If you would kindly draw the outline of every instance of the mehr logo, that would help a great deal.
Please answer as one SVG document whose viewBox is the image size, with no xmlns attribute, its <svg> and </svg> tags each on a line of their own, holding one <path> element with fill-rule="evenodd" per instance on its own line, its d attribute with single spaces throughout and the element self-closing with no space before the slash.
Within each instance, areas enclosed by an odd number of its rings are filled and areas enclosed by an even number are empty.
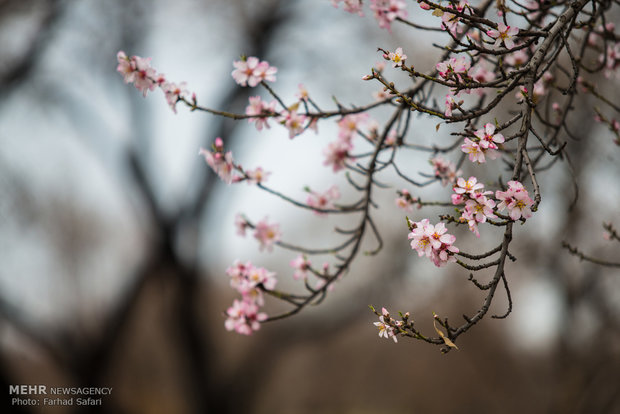
<svg viewBox="0 0 620 414">
<path fill-rule="evenodd" d="M 47 387 L 44 385 L 9 385 L 9 394 L 12 395 L 16 394 L 19 395 L 47 395 Z"/>
</svg>

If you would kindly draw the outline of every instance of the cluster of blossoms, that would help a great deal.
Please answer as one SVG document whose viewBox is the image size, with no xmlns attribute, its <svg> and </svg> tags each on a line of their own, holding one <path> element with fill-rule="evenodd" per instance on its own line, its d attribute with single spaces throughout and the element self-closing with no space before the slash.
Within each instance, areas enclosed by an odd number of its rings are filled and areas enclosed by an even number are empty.
<svg viewBox="0 0 620 414">
<path fill-rule="evenodd" d="M 338 123 L 339 131 L 337 140 L 329 143 L 327 148 L 324 149 L 323 153 L 326 158 L 323 164 L 326 166 L 331 166 L 334 172 L 344 169 L 346 159 L 351 159 L 350 154 L 353 148 L 353 139 L 359 128 L 368 121 L 368 114 L 364 113 L 358 114 L 350 114 L 343 117 Z"/>
<path fill-rule="evenodd" d="M 263 290 L 270 290 L 274 289 L 277 282 L 275 274 L 261 267 L 256 267 L 249 262 L 243 263 L 237 261 L 225 271 L 230 277 L 230 285 L 241 294 L 242 300 L 234 300 L 233 305 L 227 309 L 226 314 L 225 328 L 230 331 L 233 330 L 240 334 L 249 335 L 260 328 L 260 322 L 267 320 L 267 314 L 263 312 L 259 312 L 259 307 L 264 305 Z"/>
<path fill-rule="evenodd" d="M 246 180 L 251 184 L 255 184 L 262 183 L 271 173 L 264 171 L 262 167 L 258 167 L 253 170 L 244 170 L 241 166 L 234 163 L 231 151 L 224 152 L 223 140 L 218 136 L 215 140 L 211 152 L 201 147 L 198 154 L 204 156 L 206 162 L 219 177 L 227 184 L 235 183 Z M 236 170 L 239 174 L 235 174 Z"/>
<path fill-rule="evenodd" d="M 379 331 L 379 337 L 392 338 L 396 344 L 398 342 L 397 335 L 398 334 L 397 327 L 401 326 L 405 323 L 402 321 L 397 321 L 390 317 L 389 313 L 385 307 L 382 308 L 382 313 L 379 317 L 379 322 L 374 322 L 374 325 L 378 327 Z"/>
<path fill-rule="evenodd" d="M 226 184 L 230 184 L 233 182 L 239 181 L 240 177 L 233 174 L 236 167 L 233 161 L 231 150 L 225 153 L 222 139 L 218 136 L 213 143 L 213 152 L 202 148 L 199 151 L 199 155 L 204 156 L 206 162 L 212 169 Z"/>
<path fill-rule="evenodd" d="M 373 12 L 374 17 L 378 22 L 380 27 L 389 30 L 391 29 L 391 23 L 398 18 L 406 19 L 408 15 L 406 8 L 405 0 L 370 0 L 370 8 Z"/>
<path fill-rule="evenodd" d="M 152 91 L 159 87 L 164 93 L 167 101 L 172 110 L 176 113 L 176 103 L 181 99 L 188 98 L 189 94 L 184 81 L 178 84 L 166 81 L 165 77 L 162 73 L 157 73 L 151 66 L 151 58 L 143 58 L 139 56 L 135 56 L 128 57 L 122 50 L 117 53 L 118 65 L 116 69 L 124 78 L 125 84 L 133 83 L 136 88 L 146 97 L 148 91 Z M 192 101 L 196 101 L 195 95 L 192 95 Z"/>
<path fill-rule="evenodd" d="M 389 30 L 391 29 L 391 23 L 398 18 L 405 18 L 408 16 L 405 1 L 401 0 L 370 0 L 370 8 L 380 27 Z M 339 3 L 343 2 L 343 10 L 347 12 L 361 16 L 365 16 L 362 9 L 363 5 L 362 0 L 331 0 L 333 6 L 337 8 Z"/>
<path fill-rule="evenodd" d="M 335 8 L 338 8 L 338 4 L 343 1 L 343 10 L 350 13 L 357 14 L 361 17 L 365 16 L 362 9 L 363 5 L 362 0 L 331 0 L 332 4 Z"/>
<path fill-rule="evenodd" d="M 452 57 L 436 64 L 436 68 L 440 77 L 447 81 L 454 81 L 456 85 L 474 81 L 482 84 L 493 81 L 496 77 L 495 73 L 491 70 L 489 70 L 488 65 L 484 60 L 480 60 L 475 66 L 471 67 L 471 61 L 462 55 L 458 57 Z M 456 87 L 446 95 L 444 115 L 451 118 L 453 110 L 459 106 L 463 101 L 457 102 L 457 98 L 463 93 L 470 94 L 472 89 L 459 89 Z M 485 87 L 476 87 L 473 90 L 475 94 L 482 96 L 487 92 Z"/>
<path fill-rule="evenodd" d="M 464 203 L 465 207 L 460 218 L 462 222 L 467 222 L 470 230 L 479 237 L 478 223 L 484 223 L 489 219 L 498 218 L 494 213 L 495 201 L 486 197 L 493 192 L 489 191 L 484 191 L 484 184 L 477 182 L 477 177 L 470 177 L 467 181 L 463 177 L 459 177 L 456 184 L 453 188 L 454 193 L 451 198 L 454 205 L 460 205 Z"/>
<path fill-rule="evenodd" d="M 468 73 L 471 67 L 471 63 L 468 59 L 463 56 L 457 57 L 452 57 L 444 61 L 440 62 L 436 64 L 436 68 L 440 76 L 446 80 L 453 79 L 457 82 L 461 82 L 464 78 L 469 77 Z"/>
<path fill-rule="evenodd" d="M 460 169 L 458 172 L 454 163 L 450 161 L 446 160 L 439 156 L 437 156 L 430 159 L 430 163 L 434 169 L 434 177 L 440 180 L 442 186 L 446 186 L 455 182 L 458 176 L 460 176 Z"/>
<path fill-rule="evenodd" d="M 517 181 L 509 181 L 507 191 L 496 191 L 495 198 L 498 202 L 488 197 L 489 194 L 493 194 L 493 191 L 484 191 L 484 184 L 477 181 L 477 178 L 472 176 L 467 181 L 462 177 L 458 177 L 456 186 L 453 187 L 454 194 L 451 195 L 453 205 L 465 205 L 459 221 L 467 222 L 470 230 L 479 237 L 478 224 L 498 217 L 494 214 L 508 208 L 509 215 L 512 220 L 526 219 L 531 217 L 532 213 L 531 208 L 534 203 L 530 197 L 528 191 L 524 188 L 523 184 Z"/>
<path fill-rule="evenodd" d="M 273 118 L 282 125 L 289 130 L 289 137 L 291 139 L 300 134 L 307 128 L 313 129 L 317 133 L 317 119 L 310 119 L 305 115 L 297 113 L 298 103 L 281 112 L 276 112 L 276 101 L 272 101 L 268 103 L 264 101 L 259 96 L 249 97 L 249 104 L 245 110 L 245 114 L 249 116 L 248 120 L 249 124 L 254 122 L 258 131 L 262 131 L 263 127 L 270 128 L 268 121 L 269 118 Z M 301 102 L 307 102 L 309 98 L 307 90 L 300 84 L 300 91 L 297 95 Z M 233 77 L 235 76 L 233 71 Z"/>
<path fill-rule="evenodd" d="M 234 69 L 231 74 L 234 80 L 241 86 L 247 86 L 254 87 L 264 81 L 276 82 L 275 74 L 277 73 L 277 68 L 269 65 L 269 63 L 265 61 L 261 61 L 256 57 L 248 57 L 248 58 L 233 62 Z"/>
<path fill-rule="evenodd" d="M 441 17 L 441 27 L 442 29 L 450 32 L 454 37 L 461 32 L 461 30 L 458 24 L 460 21 L 460 17 L 453 13 L 436 9 L 433 14 Z M 448 4 L 445 8 L 454 10 L 460 13 L 465 13 L 469 8 L 469 2 L 466 0 L 462 0 L 456 5 L 452 4 Z M 427 3 L 421 2 L 420 4 L 421 8 L 428 10 L 430 7 Z"/>
<path fill-rule="evenodd" d="M 307 275 L 309 271 L 317 277 L 314 289 L 320 289 L 324 287 L 327 282 L 327 276 L 329 272 L 329 263 L 324 263 L 322 266 L 321 273 L 311 268 L 311 263 L 305 255 L 300 254 L 288 264 L 294 269 L 293 279 L 298 280 L 303 279 L 308 287 Z M 334 288 L 335 284 L 330 284 L 328 288 L 330 291 Z"/>
<path fill-rule="evenodd" d="M 509 215 L 512 220 L 526 219 L 532 216 L 531 208 L 534 203 L 532 199 L 529 196 L 528 191 L 524 188 L 523 184 L 517 181 L 508 181 L 508 189 L 505 191 L 496 191 L 496 199 L 500 201 L 497 206 L 498 211 L 502 211 L 507 208 L 509 212 Z"/>
<path fill-rule="evenodd" d="M 482 84 L 490 82 L 496 79 L 495 73 L 489 69 L 485 61 L 481 61 L 472 67 L 470 61 L 464 57 L 453 57 L 435 65 L 439 75 L 446 80 L 452 80 L 458 84 L 468 81 L 474 81 Z M 472 93 L 472 89 L 461 89 L 457 91 L 456 88 L 448 93 L 445 98 L 445 106 L 444 115 L 448 117 L 452 116 L 454 110 L 464 102 L 461 99 L 458 103 L 456 99 L 463 93 L 468 94 Z M 473 89 L 475 94 L 482 96 L 487 92 L 486 88 L 481 86 Z"/>
<path fill-rule="evenodd" d="M 461 150 L 468 155 L 471 162 L 484 163 L 487 157 L 491 159 L 495 159 L 499 157 L 497 150 L 499 148 L 497 144 L 502 144 L 505 140 L 504 136 L 499 133 L 495 134 L 495 124 L 487 123 L 484 127 L 474 132 L 474 140 L 466 137 L 462 146 L 461 144 Z"/>
<path fill-rule="evenodd" d="M 455 236 L 447 233 L 447 229 L 444 223 L 441 222 L 435 225 L 430 224 L 429 219 L 424 219 L 419 222 L 409 222 L 411 231 L 408 236 L 411 241 L 411 248 L 417 251 L 419 256 L 427 256 L 437 267 L 441 267 L 447 263 L 456 261 L 453 254 L 459 252 L 459 249 L 453 245 L 456 240 Z"/>
</svg>

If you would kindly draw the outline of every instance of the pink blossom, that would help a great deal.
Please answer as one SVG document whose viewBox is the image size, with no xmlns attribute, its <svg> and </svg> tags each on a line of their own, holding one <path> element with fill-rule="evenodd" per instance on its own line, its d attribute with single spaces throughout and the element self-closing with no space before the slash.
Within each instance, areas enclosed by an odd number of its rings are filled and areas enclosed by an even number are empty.
<svg viewBox="0 0 620 414">
<path fill-rule="evenodd" d="M 254 75 L 254 71 L 258 65 L 260 61 L 257 57 L 250 57 L 245 60 L 235 61 L 234 60 L 233 65 L 235 68 L 231 74 L 236 83 L 242 86 L 250 85 L 251 87 L 255 86 L 259 83 L 258 78 Z"/>
<path fill-rule="evenodd" d="M 473 43 L 477 45 L 481 45 L 481 37 L 480 33 L 476 30 L 474 29 L 470 29 L 468 33 L 466 35 L 469 40 Z"/>
<path fill-rule="evenodd" d="M 470 76 L 475 80 L 480 83 L 485 83 L 493 81 L 495 78 L 495 74 L 489 70 L 487 64 L 480 62 L 470 71 Z"/>
<path fill-rule="evenodd" d="M 339 130 L 338 137 L 346 142 L 350 143 L 357 131 L 362 125 L 368 121 L 368 113 L 360 113 L 358 114 L 350 114 L 343 117 L 338 123 Z"/>
<path fill-rule="evenodd" d="M 255 266 L 250 262 L 242 263 L 237 260 L 226 271 L 230 278 L 230 286 L 241 294 L 244 301 L 258 304 L 260 306 L 264 305 L 263 290 L 273 290 L 277 282 L 274 272 L 269 271 L 264 268 Z"/>
<path fill-rule="evenodd" d="M 362 5 L 363 5 L 361 0 L 332 0 L 332 5 L 337 8 L 340 2 L 344 2 L 343 10 L 352 14 L 356 14 L 356 13 L 360 16 L 364 16 L 362 9 Z"/>
<path fill-rule="evenodd" d="M 340 198 L 340 192 L 337 186 L 333 184 L 328 190 L 323 193 L 319 193 L 314 191 L 308 190 L 309 194 L 306 201 L 307 205 L 315 209 L 322 210 L 326 210 L 333 209 L 334 207 L 333 201 Z M 315 214 L 320 215 L 326 214 L 320 211 L 314 210 Z"/>
<path fill-rule="evenodd" d="M 431 226 L 428 219 L 423 219 L 422 221 L 413 223 L 414 228 L 412 230 L 409 234 L 407 238 L 411 240 L 411 248 L 417 251 L 419 257 L 424 256 L 430 257 L 432 251 L 432 247 L 429 236 L 428 232 L 426 231 L 426 227 Z"/>
<path fill-rule="evenodd" d="M 509 215 L 513 221 L 521 218 L 526 219 L 531 217 L 532 213 L 531 208 L 534 203 L 532 199 L 529 196 L 528 191 L 524 188 L 523 184 L 517 181 L 508 181 L 508 189 L 505 191 L 496 191 L 496 199 L 501 200 L 501 202 L 497 205 L 498 211 L 503 211 L 506 207 L 509 211 Z"/>
<path fill-rule="evenodd" d="M 372 323 L 379 328 L 379 337 L 392 338 L 396 344 L 398 342 L 397 338 L 397 334 L 394 327 L 390 326 L 390 324 L 398 324 L 390 316 L 388 311 L 384 308 L 382 308 L 382 314 L 379 318 L 379 322 Z"/>
<path fill-rule="evenodd" d="M 269 252 L 273 250 L 273 245 L 280 240 L 281 234 L 279 228 L 279 224 L 275 223 L 270 225 L 267 221 L 267 218 L 265 218 L 256 224 L 255 228 L 254 237 L 259 241 L 260 245 L 259 247 L 261 251 L 266 248 Z"/>
<path fill-rule="evenodd" d="M 264 182 L 271 173 L 263 170 L 262 167 L 257 167 L 256 169 L 252 170 L 246 170 L 246 175 L 248 179 L 248 183 L 254 184 L 258 184 Z"/>
<path fill-rule="evenodd" d="M 457 261 L 453 254 L 459 252 L 459 249 L 453 245 L 456 240 L 456 237 L 448 233 L 444 223 L 439 222 L 436 226 L 431 224 L 427 218 L 419 222 L 412 223 L 413 228 L 408 237 L 411 241 L 411 247 L 418 252 L 418 256 L 427 256 L 437 267 L 441 267 L 447 263 Z"/>
<path fill-rule="evenodd" d="M 295 269 L 293 276 L 294 280 L 305 279 L 306 277 L 307 271 L 310 269 L 311 263 L 304 255 L 300 254 L 294 259 L 290 262 L 290 266 Z"/>
<path fill-rule="evenodd" d="M 607 78 L 611 78 L 616 72 L 616 76 L 617 75 L 616 71 L 620 65 L 620 43 L 616 43 L 607 46 L 606 53 L 600 55 L 599 60 L 601 63 L 605 62 L 605 71 L 604 73 Z"/>
<path fill-rule="evenodd" d="M 452 204 L 457 205 L 463 204 L 465 202 L 466 198 L 463 194 L 452 194 L 451 197 Z"/>
<path fill-rule="evenodd" d="M 532 101 L 536 103 L 543 97 L 547 94 L 547 88 L 545 84 L 544 79 L 539 79 L 534 85 L 533 93 L 531 97 Z M 518 91 L 516 92 L 515 97 L 519 103 L 523 102 L 525 98 L 528 94 L 527 88 L 523 86 L 520 86 Z"/>
<path fill-rule="evenodd" d="M 384 101 L 382 100 L 390 99 L 392 96 L 384 89 L 380 89 L 380 90 L 372 92 L 372 95 L 376 102 L 377 101 Z"/>
<path fill-rule="evenodd" d="M 445 11 L 441 14 L 442 22 L 442 28 L 449 31 L 452 35 L 456 36 L 460 31 L 458 25 L 460 17 L 453 13 Z M 468 0 L 464 0 L 459 3 L 455 8 L 453 4 L 448 4 L 445 8 L 451 9 L 455 9 L 459 12 L 464 12 L 465 8 L 469 6 Z"/>
<path fill-rule="evenodd" d="M 444 12 L 441 17 L 442 19 L 442 29 L 446 30 L 454 35 L 458 35 L 458 24 L 460 20 L 460 17 L 452 13 L 448 12 Z M 452 6 L 448 4 L 447 8 L 452 8 Z"/>
<path fill-rule="evenodd" d="M 395 129 L 391 129 L 387 134 L 386 139 L 385 137 L 384 144 L 387 146 L 392 146 L 396 145 L 398 137 Z"/>
<path fill-rule="evenodd" d="M 527 18 L 531 21 L 537 20 L 540 14 L 539 10 L 540 10 L 541 3 L 537 0 L 526 0 L 525 4 L 525 8 L 527 13 Z"/>
<path fill-rule="evenodd" d="M 220 150 L 213 152 L 209 151 L 203 148 L 199 149 L 199 155 L 203 155 L 207 163 L 220 178 L 227 184 L 231 184 L 234 180 L 233 174 L 235 166 L 233 162 L 231 151 L 224 153 Z"/>
<path fill-rule="evenodd" d="M 264 128 L 262 127 L 270 128 L 270 125 L 268 123 L 268 115 L 274 114 L 275 110 L 276 102 L 274 101 L 268 104 L 264 101 L 261 100 L 260 96 L 255 96 L 253 97 L 249 97 L 249 104 L 245 110 L 246 115 L 252 116 L 248 120 L 249 123 L 255 122 L 256 129 L 260 131 Z"/>
<path fill-rule="evenodd" d="M 269 290 L 273 290 L 277 282 L 274 271 L 273 273 L 264 268 L 260 267 L 256 267 L 252 266 L 252 267 L 248 269 L 247 275 L 247 279 L 253 286 L 257 286 L 261 285 L 264 289 Z"/>
<path fill-rule="evenodd" d="M 370 8 L 373 12 L 375 18 L 378 22 L 380 27 L 391 31 L 391 24 L 395 19 L 400 18 L 405 19 L 408 15 L 405 2 L 402 0 L 370 0 Z"/>
<path fill-rule="evenodd" d="M 505 139 L 503 135 L 499 133 L 495 134 L 495 125 L 488 123 L 486 123 L 483 129 L 480 129 L 474 132 L 474 135 L 480 140 L 478 144 L 481 148 L 486 149 L 490 148 L 493 149 L 497 149 L 497 144 L 504 143 Z"/>
<path fill-rule="evenodd" d="M 509 54 L 504 58 L 505 63 L 511 66 L 518 68 L 520 67 L 529 61 L 529 57 L 527 53 L 524 49 L 520 49 Z"/>
<path fill-rule="evenodd" d="M 469 230 L 474 233 L 476 237 L 480 237 L 480 231 L 479 233 L 478 223 L 475 219 L 473 215 L 473 211 L 469 209 L 465 209 L 462 213 L 459 219 L 462 222 L 467 222 L 468 224 Z"/>
<path fill-rule="evenodd" d="M 327 157 L 322 165 L 328 166 L 332 166 L 334 172 L 337 172 L 345 167 L 345 162 L 349 157 L 349 152 L 351 149 L 351 145 L 345 141 L 341 140 L 337 140 L 328 144 L 328 147 L 324 149 L 323 154 Z"/>
<path fill-rule="evenodd" d="M 259 82 L 266 81 L 273 82 L 277 81 L 275 75 L 277 72 L 277 68 L 269 65 L 269 63 L 265 61 L 261 61 L 258 65 L 254 71 L 253 75 L 258 78 Z"/>
<path fill-rule="evenodd" d="M 460 175 L 460 171 L 456 172 L 456 167 L 454 163 L 446 160 L 439 156 L 430 159 L 430 162 L 434 169 L 434 176 L 440 180 L 442 185 L 445 186 L 455 182 L 458 175 Z"/>
<path fill-rule="evenodd" d="M 306 116 L 298 113 L 294 111 L 284 111 L 284 117 L 283 124 L 289 131 L 289 138 L 291 139 L 300 134 L 304 131 L 304 124 L 306 120 Z"/>
<path fill-rule="evenodd" d="M 146 96 L 147 92 L 155 89 L 157 85 L 154 79 L 156 77 L 156 73 L 154 69 L 150 66 L 150 62 L 151 58 L 142 58 L 138 56 L 132 56 L 135 65 L 135 69 L 134 86 L 143 93 L 144 96 Z"/>
<path fill-rule="evenodd" d="M 395 203 L 397 207 L 403 210 L 408 212 L 412 212 L 413 210 L 413 205 L 408 198 L 404 196 L 400 196 L 395 199 Z"/>
<path fill-rule="evenodd" d="M 447 117 L 452 117 L 452 113 L 453 109 L 457 108 L 459 104 L 460 103 L 457 103 L 455 99 L 454 100 L 455 96 L 451 94 L 447 94 L 445 98 L 445 110 L 444 115 Z"/>
<path fill-rule="evenodd" d="M 481 62 L 472 68 L 469 74 L 472 79 L 480 83 L 487 83 L 492 81 L 496 78 L 494 72 L 489 70 L 487 66 L 484 62 Z M 477 88 L 473 91 L 481 97 L 485 92 L 485 88 Z"/>
<path fill-rule="evenodd" d="M 413 205 L 419 200 L 411 195 L 408 190 L 402 189 L 400 192 L 400 196 L 395 199 L 395 204 L 400 208 L 404 210 L 409 212 L 413 211 Z"/>
<path fill-rule="evenodd" d="M 479 144 L 473 141 L 468 138 L 464 138 L 464 143 L 461 147 L 461 150 L 465 153 L 469 155 L 469 159 L 473 162 L 484 163 L 485 161 L 485 157 L 483 149 L 479 145 Z"/>
<path fill-rule="evenodd" d="M 480 236 L 477 225 L 479 223 L 484 223 L 489 219 L 498 218 L 494 213 L 495 201 L 487 198 L 487 197 L 479 192 L 465 202 L 465 208 L 460 218 L 461 221 L 467 221 L 470 229 L 478 237 Z"/>
<path fill-rule="evenodd" d="M 119 51 L 117 54 L 117 60 L 119 64 L 116 69 L 119 73 L 123 76 L 125 83 L 133 83 L 135 76 L 135 64 L 132 59 L 127 56 L 124 51 Z"/>
<path fill-rule="evenodd" d="M 458 177 L 457 181 L 457 185 L 452 190 L 457 194 L 465 194 L 472 197 L 478 192 L 482 191 L 484 188 L 484 184 L 478 182 L 476 176 L 471 176 L 467 181 L 462 177 Z"/>
<path fill-rule="evenodd" d="M 499 157 L 499 154 L 496 150 L 497 147 L 495 143 L 490 143 L 474 142 L 468 138 L 464 138 L 464 143 L 461 147 L 461 150 L 465 153 L 469 155 L 469 159 L 473 162 L 482 163 L 486 162 L 486 157 L 493 160 Z"/>
<path fill-rule="evenodd" d="M 455 236 L 448 234 L 446 234 L 447 230 L 444 223 L 441 222 L 433 226 L 429 224 L 425 229 L 425 231 L 429 236 L 429 241 L 433 250 L 440 249 L 442 244 L 452 244 L 455 240 Z"/>
<path fill-rule="evenodd" d="M 275 82 L 275 73 L 277 72 L 277 68 L 271 66 L 265 61 L 261 61 L 255 57 L 248 57 L 247 59 L 233 62 L 235 69 L 231 74 L 236 83 L 242 86 L 256 87 L 261 81 L 268 81 Z"/>
<path fill-rule="evenodd" d="M 234 300 L 233 305 L 227 309 L 226 313 L 227 319 L 225 322 L 225 328 L 229 331 L 233 330 L 240 334 L 247 335 L 251 335 L 253 331 L 256 331 L 260 329 L 260 322 L 265 321 L 268 317 L 266 313 L 258 312 L 258 306 L 254 303 L 243 300 L 242 301 Z"/>
<path fill-rule="evenodd" d="M 117 53 L 117 60 L 118 62 L 117 71 L 123 76 L 125 83 L 131 83 L 146 96 L 147 92 L 155 89 L 158 84 L 156 80 L 164 82 L 163 74 L 158 77 L 155 70 L 150 65 L 150 58 L 144 58 L 137 56 L 128 57 L 122 50 Z"/>
<path fill-rule="evenodd" d="M 399 47 L 394 51 L 396 52 L 390 52 L 388 55 L 388 59 L 392 61 L 392 66 L 394 67 L 398 67 L 403 65 L 405 60 L 407 59 L 407 55 L 404 54 L 402 49 L 403 48 Z"/>
<path fill-rule="evenodd" d="M 511 49 L 515 46 L 514 42 L 513 37 L 517 35 L 520 30 L 516 27 L 506 26 L 504 23 L 500 22 L 497 30 L 493 29 L 489 30 L 486 32 L 489 37 L 496 39 L 494 46 L 497 47 L 503 42 L 503 43 L 507 49 Z"/>
<path fill-rule="evenodd" d="M 467 76 L 472 63 L 464 57 L 461 56 L 456 58 L 454 57 L 436 64 L 436 68 L 443 79 L 447 79 L 453 76 L 458 80 L 462 80 L 463 75 Z"/>
<path fill-rule="evenodd" d="M 167 102 L 175 114 L 177 113 L 176 108 L 176 104 L 178 100 L 186 97 L 189 93 L 186 87 L 186 82 L 182 82 L 177 84 L 170 82 L 165 82 L 161 86 L 166 98 Z"/>
<path fill-rule="evenodd" d="M 301 83 L 299 84 L 298 85 L 298 92 L 294 95 L 301 101 L 307 102 L 309 98 L 309 94 L 305 86 Z"/>
<path fill-rule="evenodd" d="M 431 260 L 437 267 L 441 267 L 445 265 L 450 262 L 456 262 L 456 258 L 454 257 L 454 253 L 458 253 L 459 249 L 451 244 L 442 244 L 441 248 L 434 250 L 431 256 Z M 454 242 L 455 238 L 453 235 L 451 241 Z"/>
</svg>

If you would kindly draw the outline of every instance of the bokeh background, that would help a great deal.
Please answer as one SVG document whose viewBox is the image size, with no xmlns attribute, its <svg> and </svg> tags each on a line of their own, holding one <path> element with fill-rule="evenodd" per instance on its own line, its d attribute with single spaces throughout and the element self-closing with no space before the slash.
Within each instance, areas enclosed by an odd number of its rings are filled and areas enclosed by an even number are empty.
<svg viewBox="0 0 620 414">
<path fill-rule="evenodd" d="M 438 51 L 432 47 L 433 36 L 394 25 L 393 34 L 379 28 L 371 17 L 361 18 L 333 8 L 328 0 L 178 0 L 173 2 L 162 0 L 0 0 L 0 388 L 5 412 L 208 413 L 304 414 L 309 413 L 620 413 L 620 273 L 579 261 L 560 248 L 562 239 L 609 260 L 620 258 L 620 247 L 603 239 L 602 221 L 619 223 L 619 152 L 608 132 L 593 121 L 587 98 L 570 122 L 579 139 L 568 142 L 572 168 L 563 161 L 540 176 L 544 199 L 539 212 L 522 228 L 517 228 L 514 253 L 520 259 L 508 268 L 515 310 L 507 320 L 486 319 L 458 342 L 460 350 L 444 355 L 431 345 L 403 340 L 396 344 L 378 337 L 368 305 L 411 312 L 422 328 L 432 332 L 432 312 L 455 319 L 478 308 L 482 296 L 455 265 L 439 271 L 421 259 L 408 246 L 403 212 L 394 207 L 394 188 L 385 191 L 378 219 L 387 245 L 378 257 L 360 259 L 320 307 L 311 308 L 295 318 L 266 325 L 251 338 L 224 331 L 222 313 L 235 297 L 224 271 L 237 257 L 277 271 L 281 287 L 295 289 L 288 263 L 295 255 L 282 250 L 260 255 L 255 241 L 235 236 L 233 217 L 239 211 L 256 221 L 266 216 L 281 223 L 284 239 L 311 246 L 333 243 L 335 221 L 299 211 L 243 183 L 229 188 L 218 180 L 196 152 L 220 135 L 241 163 L 271 170 L 270 186 L 300 199 L 305 185 L 320 190 L 345 181 L 322 165 L 321 149 L 338 133 L 334 122 L 320 123 L 318 135 L 310 131 L 291 141 L 282 127 L 259 133 L 252 126 L 182 109 L 173 114 L 159 91 L 144 98 L 115 72 L 117 50 L 153 58 L 153 66 L 173 81 L 186 81 L 203 105 L 242 113 L 249 96 L 264 92 L 239 88 L 230 77 L 231 62 L 241 54 L 261 57 L 279 68 L 276 91 L 291 103 L 300 82 L 323 108 L 334 107 L 332 95 L 346 105 L 369 103 L 378 86 L 360 80 L 380 57 L 376 47 L 393 49 L 401 45 L 419 70 L 431 68 Z M 114 390 L 101 407 L 24 408 L 9 405 L 8 384 L 46 384 L 50 386 L 106 386 Z M 451 128 L 444 125 L 436 135 L 433 121 L 420 119 L 413 132 L 418 143 L 433 143 L 447 138 Z M 404 162 L 413 174 L 429 171 L 426 154 L 413 154 Z M 475 247 L 494 244 L 459 232 L 459 239 Z M 502 315 L 508 301 L 499 292 L 492 311 Z M 418 22 L 426 22 L 412 1 L 408 9 Z M 425 196 L 446 197 L 444 188 L 426 190 Z M 599 84 L 617 92 L 617 82 L 601 79 Z M 278 304 L 268 304 L 268 310 L 281 310 Z"/>
</svg>

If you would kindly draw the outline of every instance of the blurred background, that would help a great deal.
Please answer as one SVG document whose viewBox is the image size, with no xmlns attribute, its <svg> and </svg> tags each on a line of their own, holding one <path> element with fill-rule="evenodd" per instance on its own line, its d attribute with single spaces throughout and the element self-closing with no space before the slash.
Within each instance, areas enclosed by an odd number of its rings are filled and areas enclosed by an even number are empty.
<svg viewBox="0 0 620 414">
<path fill-rule="evenodd" d="M 343 179 L 322 165 L 322 149 L 338 134 L 334 122 L 319 123 L 319 134 L 308 131 L 291 142 L 282 127 L 257 133 L 254 126 L 190 112 L 180 106 L 175 116 L 158 90 L 145 99 L 115 71 L 117 51 L 153 58 L 153 66 L 174 82 L 186 81 L 202 105 L 242 113 L 250 96 L 264 91 L 238 88 L 230 76 L 233 61 L 241 54 L 263 58 L 279 68 L 275 89 L 289 103 L 302 82 L 322 108 L 334 108 L 332 95 L 345 105 L 369 103 L 378 86 L 360 80 L 380 57 L 377 46 L 392 50 L 401 45 L 418 70 L 430 69 L 438 53 L 427 34 L 394 26 L 392 34 L 378 28 L 371 16 L 364 19 L 333 8 L 330 1 L 255 0 L 133 0 L 0 0 L 0 379 L 5 412 L 218 413 L 620 413 L 620 273 L 580 261 L 561 248 L 562 239 L 607 260 L 619 259 L 620 247 L 603 239 L 602 221 L 619 223 L 619 152 L 607 130 L 592 121 L 592 113 L 577 110 L 571 123 L 579 139 L 568 142 L 572 168 L 561 162 L 540 176 L 543 198 L 540 210 L 523 228 L 517 226 L 513 251 L 519 260 L 507 269 L 515 309 L 507 320 L 486 319 L 458 342 L 460 350 L 443 356 L 436 347 L 402 339 L 398 344 L 379 338 L 368 305 L 410 312 L 423 330 L 432 331 L 432 311 L 455 320 L 479 307 L 482 296 L 455 265 L 438 270 L 409 249 L 403 212 L 394 206 L 395 188 L 386 191 L 377 218 L 387 245 L 378 257 L 360 259 L 321 305 L 285 321 L 266 324 L 250 338 L 225 331 L 223 313 L 235 297 L 224 270 L 237 258 L 277 271 L 280 288 L 295 289 L 289 262 L 295 254 L 281 250 L 261 255 L 254 240 L 236 237 L 233 222 L 239 211 L 255 222 L 265 216 L 280 222 L 284 240 L 317 247 L 339 240 L 332 231 L 335 221 L 299 211 L 244 183 L 227 188 L 196 154 L 220 135 L 245 167 L 261 166 L 272 172 L 268 185 L 302 200 L 304 185 L 322 191 Z M 114 387 L 101 407 L 26 408 L 9 405 L 8 384 Z M 436 135 L 433 121 L 420 119 L 413 132 L 418 143 L 449 142 L 447 125 Z M 412 154 L 402 161 L 413 172 L 431 173 L 426 154 Z M 458 232 L 459 242 L 477 252 L 496 242 Z M 503 314 L 508 300 L 499 292 L 491 312 Z M 426 190 L 425 197 L 447 197 L 444 187 Z M 426 23 L 413 2 L 408 9 L 418 22 Z M 413 213 L 415 220 L 434 215 L 435 211 Z M 575 193 L 574 181 L 579 185 L 579 201 L 570 209 Z M 266 311 L 282 311 L 281 305 L 270 303 Z"/>
</svg>

